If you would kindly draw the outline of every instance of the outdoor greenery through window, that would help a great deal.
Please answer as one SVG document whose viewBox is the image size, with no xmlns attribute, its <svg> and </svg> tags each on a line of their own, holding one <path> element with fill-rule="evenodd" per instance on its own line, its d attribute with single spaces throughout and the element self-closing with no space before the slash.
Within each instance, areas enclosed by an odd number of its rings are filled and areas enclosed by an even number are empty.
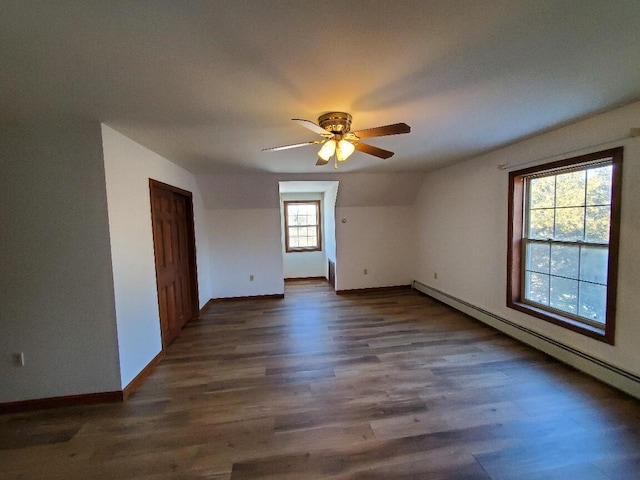
<svg viewBox="0 0 640 480">
<path fill-rule="evenodd" d="M 622 156 L 622 148 L 511 173 L 511 210 L 510 293 L 509 306 L 524 310 L 551 321 L 572 326 L 576 329 L 613 342 L 613 325 L 615 309 L 615 278 L 617 262 L 617 243 L 619 224 L 619 178 Z M 513 215 L 521 210 L 522 215 Z"/>
<path fill-rule="evenodd" d="M 284 201 L 285 215 L 285 240 L 287 252 L 312 251 L 316 251 L 321 250 L 320 207 L 320 201 Z"/>
</svg>

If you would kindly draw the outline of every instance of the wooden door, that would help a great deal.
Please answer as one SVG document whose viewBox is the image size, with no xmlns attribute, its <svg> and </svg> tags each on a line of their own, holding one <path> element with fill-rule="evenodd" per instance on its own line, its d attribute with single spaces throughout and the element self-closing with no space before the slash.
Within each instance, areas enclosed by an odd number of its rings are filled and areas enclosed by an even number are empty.
<svg viewBox="0 0 640 480">
<path fill-rule="evenodd" d="M 197 284 L 195 266 L 195 244 L 194 237 L 192 197 L 190 193 L 150 179 L 152 220 L 158 299 L 163 347 L 166 348 L 176 337 L 184 325 L 197 315 Z"/>
<path fill-rule="evenodd" d="M 335 264 L 332 260 L 328 260 L 328 282 L 333 288 L 335 291 Z"/>
</svg>

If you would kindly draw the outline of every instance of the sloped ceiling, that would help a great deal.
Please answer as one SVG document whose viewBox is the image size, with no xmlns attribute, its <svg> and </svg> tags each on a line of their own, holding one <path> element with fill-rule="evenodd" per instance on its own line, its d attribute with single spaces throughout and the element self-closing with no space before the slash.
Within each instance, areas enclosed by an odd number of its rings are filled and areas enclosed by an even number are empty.
<svg viewBox="0 0 640 480">
<path fill-rule="evenodd" d="M 355 172 L 347 175 L 333 174 L 330 170 L 328 174 L 275 174 L 271 173 L 249 174 L 199 174 L 196 178 L 206 208 L 215 209 L 279 208 L 279 182 L 289 182 L 297 187 L 288 189 L 286 193 L 313 192 L 321 192 L 326 189 L 320 186 L 326 182 L 339 181 L 339 193 L 335 204 L 339 207 L 386 206 L 412 205 L 423 182 L 423 176 L 412 173 L 399 173 L 389 172 L 385 174 L 365 173 Z"/>
<path fill-rule="evenodd" d="M 315 146 L 263 154 L 262 148 L 316 139 L 315 135 L 289 120 L 296 117 L 313 120 L 326 111 L 341 110 L 352 113 L 354 130 L 403 121 L 412 126 L 411 134 L 375 139 L 369 143 L 397 152 L 390 160 L 382 160 L 357 152 L 338 172 L 405 172 L 426 171 L 453 163 L 640 98 L 640 3 L 636 0 L 454 0 L 317 2 L 300 0 L 274 1 L 168 1 L 29 1 L 3 1 L 0 19 L 0 122 L 71 117 L 100 121 L 195 173 L 318 173 Z"/>
</svg>

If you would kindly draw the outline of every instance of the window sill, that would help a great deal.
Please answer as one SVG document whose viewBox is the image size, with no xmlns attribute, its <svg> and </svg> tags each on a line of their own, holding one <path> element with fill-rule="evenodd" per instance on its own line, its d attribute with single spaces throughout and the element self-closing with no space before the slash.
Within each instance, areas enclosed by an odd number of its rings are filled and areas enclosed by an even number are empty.
<svg viewBox="0 0 640 480">
<path fill-rule="evenodd" d="M 287 248 L 286 253 L 295 253 L 314 252 L 320 252 L 323 250 L 320 248 L 297 248 L 295 249 L 288 249 Z"/>
<path fill-rule="evenodd" d="M 613 332 L 607 332 L 605 324 L 601 328 L 589 325 L 561 315 L 553 313 L 537 307 L 517 301 L 508 301 L 507 306 L 511 308 L 568 329 L 575 332 L 612 345 L 614 344 Z"/>
</svg>

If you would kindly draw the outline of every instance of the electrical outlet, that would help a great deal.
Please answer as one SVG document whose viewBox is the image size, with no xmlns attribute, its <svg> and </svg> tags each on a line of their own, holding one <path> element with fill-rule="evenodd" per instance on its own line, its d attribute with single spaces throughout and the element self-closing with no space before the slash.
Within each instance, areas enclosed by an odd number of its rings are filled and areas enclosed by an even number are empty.
<svg viewBox="0 0 640 480">
<path fill-rule="evenodd" d="M 249 281 L 253 282 L 254 280 L 254 275 L 250 275 L 249 277 Z"/>
<path fill-rule="evenodd" d="M 14 353 L 12 356 L 14 365 L 19 366 L 24 366 L 25 364 L 24 358 L 24 354 L 25 353 L 22 352 L 18 353 Z"/>
<path fill-rule="evenodd" d="M 438 273 L 436 272 L 434 272 L 434 279 L 438 279 Z"/>
<path fill-rule="evenodd" d="M 368 273 L 368 271 L 365 267 L 363 274 L 364 272 L 364 275 L 367 275 Z"/>
</svg>

